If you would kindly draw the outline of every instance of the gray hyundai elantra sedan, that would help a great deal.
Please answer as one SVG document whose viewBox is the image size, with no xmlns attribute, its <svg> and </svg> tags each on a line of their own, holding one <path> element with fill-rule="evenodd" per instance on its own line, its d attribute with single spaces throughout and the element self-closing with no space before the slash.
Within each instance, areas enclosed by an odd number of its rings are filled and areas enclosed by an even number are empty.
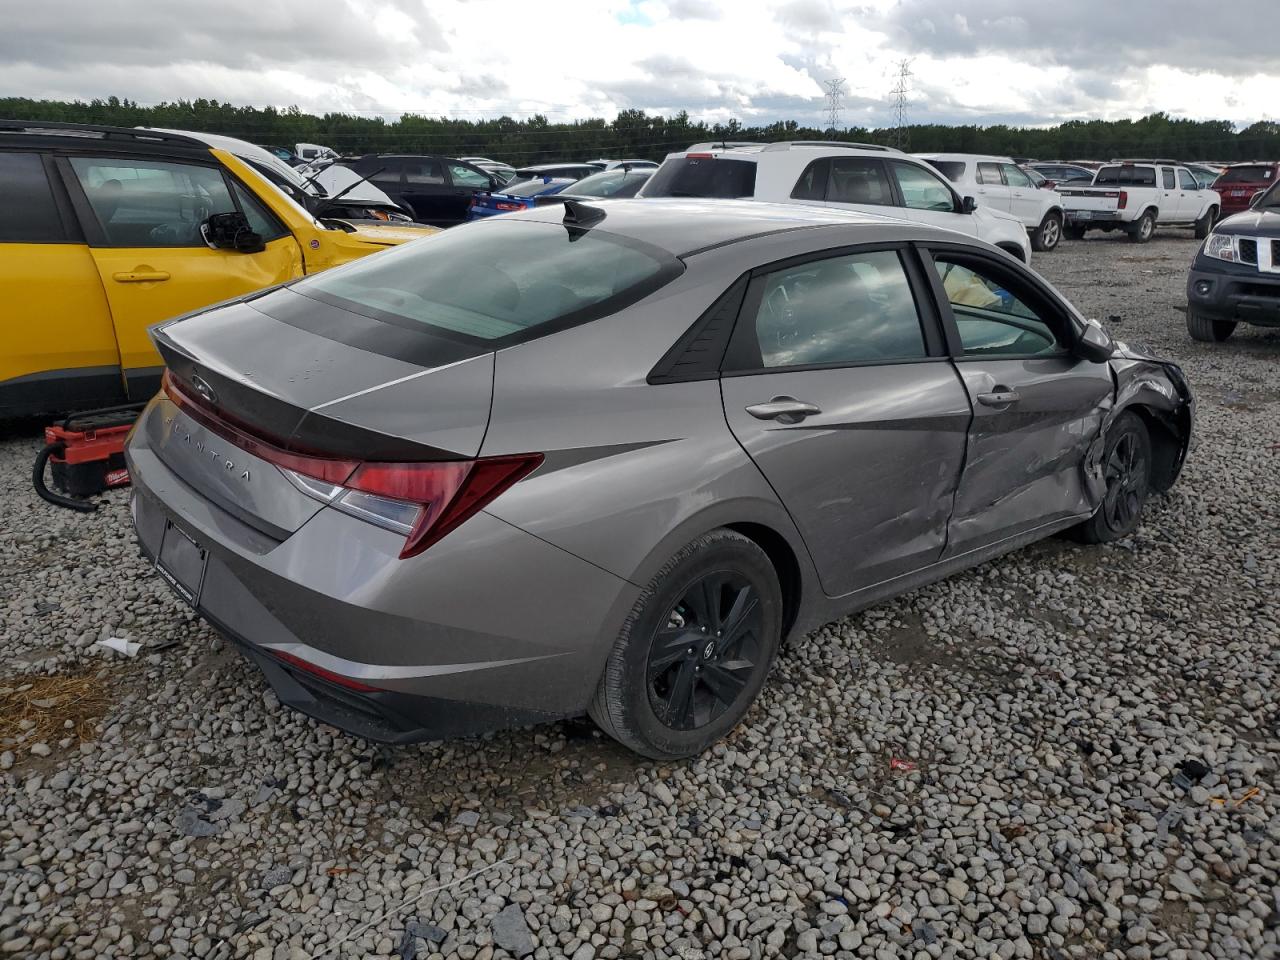
<svg viewBox="0 0 1280 960">
<path fill-rule="evenodd" d="M 914 223 L 785 205 L 671 199 L 564 204 L 476 223 L 158 326 L 153 335 L 167 365 L 163 391 L 141 415 L 127 448 L 140 546 L 178 593 L 259 665 L 283 704 L 373 741 L 410 742 L 588 713 L 612 736 L 650 758 L 697 754 L 746 715 L 783 643 L 848 612 L 1064 530 L 1096 543 L 1132 533 L 1149 493 L 1167 490 L 1180 472 L 1192 430 L 1193 400 L 1179 368 L 1115 343 L 1032 271 L 979 240 Z"/>
</svg>

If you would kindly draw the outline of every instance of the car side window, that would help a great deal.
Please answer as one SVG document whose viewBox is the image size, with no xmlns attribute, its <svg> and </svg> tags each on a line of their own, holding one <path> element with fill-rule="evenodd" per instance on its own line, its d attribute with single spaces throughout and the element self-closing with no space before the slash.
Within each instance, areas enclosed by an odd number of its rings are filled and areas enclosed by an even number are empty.
<svg viewBox="0 0 1280 960">
<path fill-rule="evenodd" d="M 360 164 L 355 168 L 356 172 L 362 176 L 368 176 L 371 183 L 378 184 L 400 185 L 405 161 L 399 158 L 374 158 L 367 164 Z"/>
<path fill-rule="evenodd" d="M 200 226 L 211 214 L 233 212 L 237 209 L 221 169 L 172 162 L 135 159 L 72 157 L 69 162 L 110 245 L 120 247 L 204 247 Z"/>
<path fill-rule="evenodd" d="M 890 164 L 902 195 L 904 206 L 908 208 L 950 213 L 957 211 L 953 192 L 940 177 L 920 166 L 902 161 L 892 161 Z"/>
<path fill-rule="evenodd" d="M 798 179 L 790 195 L 792 199 L 820 201 L 825 199 L 830 169 L 831 160 L 827 157 L 811 161 Z"/>
<path fill-rule="evenodd" d="M 1176 185 L 1174 171 L 1165 167 L 1162 171 L 1162 176 L 1163 188 L 1167 190 L 1175 189 Z"/>
<path fill-rule="evenodd" d="M 415 158 L 404 160 L 405 183 L 411 185 L 443 185 L 445 181 L 442 165 L 439 161 L 427 158 Z"/>
<path fill-rule="evenodd" d="M 764 277 L 755 314 L 745 327 L 740 321 L 740 334 L 753 335 L 760 359 L 745 363 L 747 369 L 780 368 L 811 365 L 881 363 L 925 358 L 927 353 L 915 300 L 898 252 L 878 251 L 820 260 L 783 269 Z M 743 356 L 750 356 L 755 350 L 745 350 Z"/>
<path fill-rule="evenodd" d="M 267 241 L 273 240 L 286 235 L 288 232 L 278 220 L 263 206 L 257 198 L 239 184 L 234 184 L 233 189 L 242 211 L 245 215 L 251 229 Z"/>
<path fill-rule="evenodd" d="M 452 183 L 457 186 L 488 188 L 490 184 L 489 178 L 479 172 L 461 164 L 448 164 L 448 170 Z"/>
<path fill-rule="evenodd" d="M 39 155 L 28 153 L 0 153 L 0 243 L 52 243 L 66 240 L 53 195 Z"/>
<path fill-rule="evenodd" d="M 941 253 L 934 256 L 934 265 L 952 310 L 962 347 L 963 355 L 967 357 L 1010 356 L 1032 356 L 1058 353 L 1066 349 L 1054 332 L 1053 325 L 1040 316 L 1037 311 L 1007 289 L 998 272 L 969 262 L 950 261 Z"/>
<path fill-rule="evenodd" d="M 1029 177 L 1014 164 L 1001 164 L 1000 166 L 1007 184 L 1012 187 L 1026 188 L 1030 188 L 1034 186 Z"/>
<path fill-rule="evenodd" d="M 1000 172 L 999 164 L 992 162 L 979 162 L 977 165 L 977 182 L 986 185 L 999 185 L 1003 183 Z"/>
<path fill-rule="evenodd" d="M 893 205 L 894 201 L 891 187 L 881 161 L 873 159 L 843 158 L 833 158 L 831 162 L 829 183 L 827 189 L 827 201 L 873 205 Z"/>
<path fill-rule="evenodd" d="M 1180 188 L 1185 190 L 1190 189 L 1192 190 L 1197 189 L 1197 184 L 1194 178 L 1186 168 L 1179 168 L 1177 172 Z"/>
</svg>

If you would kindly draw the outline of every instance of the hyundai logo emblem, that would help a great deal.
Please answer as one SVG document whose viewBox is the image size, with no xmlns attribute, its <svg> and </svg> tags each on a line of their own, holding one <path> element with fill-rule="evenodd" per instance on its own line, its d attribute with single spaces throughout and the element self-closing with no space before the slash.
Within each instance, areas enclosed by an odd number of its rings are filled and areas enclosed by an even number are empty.
<svg viewBox="0 0 1280 960">
<path fill-rule="evenodd" d="M 193 375 L 191 379 L 192 387 L 198 395 L 210 404 L 216 404 L 217 400 L 217 396 L 210 384 L 203 378 L 198 375 Z"/>
</svg>

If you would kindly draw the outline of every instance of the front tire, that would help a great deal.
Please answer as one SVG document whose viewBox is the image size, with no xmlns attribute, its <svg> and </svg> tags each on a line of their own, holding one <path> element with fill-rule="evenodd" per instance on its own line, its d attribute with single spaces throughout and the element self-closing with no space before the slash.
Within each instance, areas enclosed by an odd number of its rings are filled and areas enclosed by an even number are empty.
<svg viewBox="0 0 1280 960">
<path fill-rule="evenodd" d="M 1103 465 L 1106 486 L 1102 502 L 1092 517 L 1072 530 L 1080 541 L 1093 544 L 1115 541 L 1131 534 L 1139 524 L 1142 510 L 1149 495 L 1152 458 L 1149 433 L 1143 419 L 1131 412 L 1125 412 L 1111 425 L 1104 448 Z"/>
<path fill-rule="evenodd" d="M 676 553 L 649 582 L 622 626 L 587 712 L 603 731 L 637 753 L 653 759 L 679 759 L 699 754 L 737 725 L 757 697 L 780 645 L 783 607 L 779 580 L 770 559 L 754 541 L 723 527 L 700 536 Z"/>
<path fill-rule="evenodd" d="M 1197 239 L 1206 239 L 1210 232 L 1217 218 L 1217 208 L 1212 206 L 1207 209 L 1202 217 L 1194 224 L 1194 237 Z"/>
<path fill-rule="evenodd" d="M 1135 243 L 1148 243 L 1155 232 L 1156 226 L 1155 215 L 1149 210 L 1144 212 L 1128 233 L 1128 241 Z"/>
<path fill-rule="evenodd" d="M 1048 252 L 1054 250 L 1058 245 L 1062 237 L 1062 216 L 1054 211 L 1046 214 L 1043 220 L 1032 235 L 1032 248 L 1038 252 Z"/>
<path fill-rule="evenodd" d="M 1205 342 L 1223 342 L 1231 336 L 1237 325 L 1237 321 L 1228 321 L 1213 319 L 1197 312 L 1189 307 L 1187 314 L 1187 328 L 1190 335 L 1194 340 Z"/>
</svg>

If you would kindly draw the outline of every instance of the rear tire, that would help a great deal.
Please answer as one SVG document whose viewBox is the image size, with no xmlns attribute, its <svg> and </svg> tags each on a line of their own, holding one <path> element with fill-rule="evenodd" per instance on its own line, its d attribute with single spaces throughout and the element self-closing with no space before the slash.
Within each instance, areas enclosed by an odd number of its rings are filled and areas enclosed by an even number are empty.
<svg viewBox="0 0 1280 960">
<path fill-rule="evenodd" d="M 1156 226 L 1155 217 L 1149 209 L 1143 213 L 1128 232 L 1128 241 L 1135 243 L 1147 243 L 1155 233 Z"/>
<path fill-rule="evenodd" d="M 766 553 L 753 541 L 723 527 L 700 536 L 677 552 L 647 585 L 623 624 L 587 712 L 603 731 L 637 753 L 653 759 L 678 759 L 700 754 L 739 723 L 757 697 L 780 645 L 783 604 L 777 575 Z"/>
<path fill-rule="evenodd" d="M 1068 225 L 1063 228 L 1063 232 L 1066 238 L 1074 241 L 1083 240 L 1087 229 L 1081 226 Z"/>
<path fill-rule="evenodd" d="M 1043 220 L 1032 235 L 1032 249 L 1038 252 L 1048 252 L 1054 250 L 1058 245 L 1062 237 L 1062 216 L 1054 211 L 1046 214 Z"/>
<path fill-rule="evenodd" d="M 1210 232 L 1217 218 L 1217 208 L 1211 206 L 1199 220 L 1197 220 L 1194 226 L 1194 237 L 1197 239 L 1206 239 Z"/>
<path fill-rule="evenodd" d="M 1137 528 L 1149 493 L 1152 460 L 1150 438 L 1145 424 L 1139 416 L 1131 412 L 1125 412 L 1111 425 L 1104 448 L 1103 468 L 1106 479 L 1106 489 L 1102 502 L 1092 517 L 1072 530 L 1076 538 L 1086 543 L 1096 544 L 1110 542 L 1127 536 Z"/>
<path fill-rule="evenodd" d="M 1198 313 L 1193 309 L 1189 308 L 1187 314 L 1187 328 L 1190 335 L 1194 340 L 1205 342 L 1223 342 L 1231 336 L 1237 325 L 1237 321 L 1226 321 L 1214 319 Z"/>
</svg>

